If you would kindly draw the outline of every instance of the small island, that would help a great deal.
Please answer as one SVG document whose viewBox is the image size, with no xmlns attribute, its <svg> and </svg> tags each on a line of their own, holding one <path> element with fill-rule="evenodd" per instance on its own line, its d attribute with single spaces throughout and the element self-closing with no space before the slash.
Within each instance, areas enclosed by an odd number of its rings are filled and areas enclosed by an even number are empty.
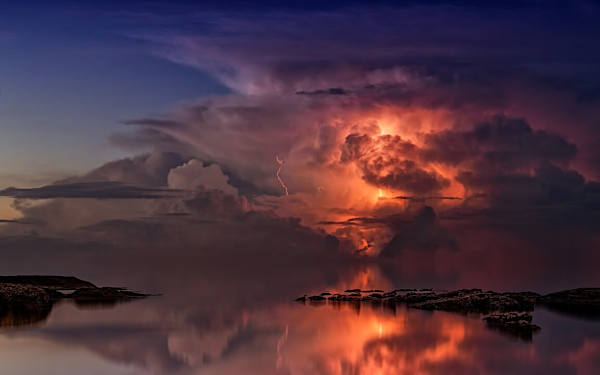
<svg viewBox="0 0 600 375">
<path fill-rule="evenodd" d="M 534 333 L 538 332 L 541 328 L 532 322 L 533 318 L 532 313 L 536 306 L 542 306 L 559 312 L 591 318 L 600 318 L 600 288 L 579 288 L 543 295 L 533 292 L 504 292 L 484 291 L 480 289 L 463 289 L 451 291 L 444 291 L 429 289 L 398 289 L 387 292 L 376 290 L 346 289 L 343 293 L 333 293 L 329 291 L 310 296 L 305 295 L 296 299 L 298 302 L 316 305 L 327 303 L 332 304 L 352 304 L 358 308 L 362 304 L 382 305 L 395 312 L 396 305 L 403 305 L 408 308 L 443 311 L 467 314 L 481 314 L 488 327 L 511 335 L 527 341 L 531 340 Z"/>
<path fill-rule="evenodd" d="M 70 300 L 80 307 L 111 306 L 116 304 L 146 297 L 150 295 L 130 291 L 125 288 L 115 287 L 98 287 L 90 282 L 68 276 L 54 276 L 21 275 L 17 276 L 0 276 L 0 327 L 13 327 L 33 324 L 44 321 L 48 316 L 53 306 L 59 301 Z"/>
</svg>

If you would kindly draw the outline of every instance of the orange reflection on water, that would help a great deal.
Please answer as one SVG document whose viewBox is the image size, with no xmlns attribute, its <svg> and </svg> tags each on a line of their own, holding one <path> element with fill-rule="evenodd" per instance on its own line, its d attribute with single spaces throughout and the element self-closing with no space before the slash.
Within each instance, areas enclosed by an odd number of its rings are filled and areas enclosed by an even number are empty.
<svg viewBox="0 0 600 375">
<path fill-rule="evenodd" d="M 467 320 L 463 317 L 437 313 L 429 314 L 420 311 L 400 310 L 395 312 L 387 310 L 382 306 L 325 303 L 320 305 L 297 306 L 290 311 L 286 311 L 285 316 L 294 320 L 289 322 L 289 337 L 284 347 L 280 349 L 279 368 L 286 368 L 292 374 L 318 373 L 334 375 L 351 374 L 430 374 L 435 364 L 458 359 L 463 363 L 470 362 L 467 354 L 461 352 L 460 345 L 465 337 Z"/>
<path fill-rule="evenodd" d="M 206 315 L 172 310 L 170 314 L 158 314 L 162 302 L 158 299 L 135 304 L 118 306 L 113 310 L 101 312 L 80 311 L 67 304 L 58 305 L 48 323 L 48 329 L 11 331 L 0 339 L 5 352 L 0 358 L 5 373 L 15 373 L 30 366 L 31 357 L 40 363 L 71 363 L 81 359 L 92 372 L 129 375 L 164 374 L 190 375 L 195 374 L 369 375 L 414 374 L 501 374 L 562 373 L 597 374 L 599 368 L 600 330 L 594 321 L 584 323 L 545 312 L 535 318 L 543 322 L 544 329 L 532 343 L 515 340 L 486 328 L 479 316 L 467 316 L 442 312 L 432 312 L 366 303 L 330 303 L 312 304 L 286 303 L 245 310 L 233 315 Z M 44 353 L 32 351 L 32 340 L 44 348 Z M 116 367 L 106 371 L 99 371 L 109 365 Z M 582 337 L 582 331 L 591 337 Z M 12 353 L 25 353 L 18 357 Z"/>
<path fill-rule="evenodd" d="M 351 273 L 346 274 L 344 279 L 339 281 L 333 289 L 337 291 L 343 291 L 347 289 L 353 289 L 357 288 L 363 290 L 367 290 L 383 288 L 384 289 L 389 290 L 393 289 L 392 285 L 388 279 L 382 274 L 381 270 L 373 266 L 368 266 Z M 311 291 L 311 294 L 318 294 L 324 290 L 321 290 L 316 289 Z"/>
</svg>

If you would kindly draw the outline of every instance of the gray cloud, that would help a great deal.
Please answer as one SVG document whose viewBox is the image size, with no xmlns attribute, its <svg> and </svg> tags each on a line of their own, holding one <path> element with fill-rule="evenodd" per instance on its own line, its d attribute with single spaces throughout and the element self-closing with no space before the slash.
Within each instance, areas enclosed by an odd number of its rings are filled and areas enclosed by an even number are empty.
<svg viewBox="0 0 600 375">
<path fill-rule="evenodd" d="M 570 161 L 576 156 L 577 146 L 561 136 L 542 130 L 533 130 L 525 120 L 498 116 L 488 122 L 476 125 L 472 130 L 445 130 L 427 135 L 426 142 L 425 158 L 454 165 L 465 162 L 470 163 L 476 168 L 491 170 L 508 171 L 523 169 L 536 165 L 541 162 L 558 162 L 565 163 Z"/>
<path fill-rule="evenodd" d="M 366 164 L 363 168 L 364 174 L 363 178 L 368 182 L 376 186 L 405 191 L 410 192 L 423 193 L 436 192 L 450 185 L 450 181 L 434 171 L 428 171 L 418 166 L 418 164 L 410 160 L 392 160 L 379 164 L 377 160 L 374 164 Z"/>
<path fill-rule="evenodd" d="M 141 186 L 164 187 L 168 185 L 168 174 L 172 169 L 185 163 L 188 159 L 175 152 L 157 152 L 114 161 L 101 166 L 78 178 L 64 180 L 63 182 L 109 181 L 113 181 Z"/>
<path fill-rule="evenodd" d="M 151 147 L 157 150 L 178 150 L 178 152 L 185 154 L 189 154 L 189 152 L 190 146 L 170 135 L 162 131 L 149 127 L 137 129 L 133 132 L 121 132 L 110 135 L 109 139 L 112 144 L 127 150 L 133 150 L 137 152 L 141 150 L 145 150 Z"/>
<path fill-rule="evenodd" d="M 67 198 L 83 198 L 106 199 L 156 199 L 173 197 L 178 191 L 168 189 L 144 188 L 127 185 L 119 182 L 109 181 L 99 181 L 97 182 L 84 182 L 60 184 L 48 185 L 37 188 L 17 188 L 11 187 L 0 191 L 0 196 L 5 196 L 20 199 L 44 199 Z"/>
<path fill-rule="evenodd" d="M 165 119 L 145 118 L 139 119 L 134 119 L 122 121 L 123 124 L 128 125 L 135 125 L 152 127 L 161 128 L 171 128 L 183 126 L 183 124 L 173 120 L 169 119 Z"/>
<path fill-rule="evenodd" d="M 334 88 L 322 89 L 310 91 L 299 91 L 295 93 L 298 95 L 346 95 L 350 94 L 350 92 L 344 89 L 339 87 Z"/>
</svg>

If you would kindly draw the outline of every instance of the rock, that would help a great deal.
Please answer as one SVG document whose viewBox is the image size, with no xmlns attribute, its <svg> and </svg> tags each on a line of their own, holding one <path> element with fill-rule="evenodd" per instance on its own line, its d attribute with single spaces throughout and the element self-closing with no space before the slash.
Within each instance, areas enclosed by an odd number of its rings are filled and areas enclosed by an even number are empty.
<svg viewBox="0 0 600 375">
<path fill-rule="evenodd" d="M 53 300 L 48 292 L 42 288 L 32 285 L 22 285 L 11 283 L 0 283 L 0 327 L 13 327 L 31 325 L 36 323 L 45 321 L 49 315 L 53 305 Z"/>
<path fill-rule="evenodd" d="M 0 309 L 17 308 L 31 306 L 35 306 L 51 304 L 50 294 L 44 289 L 40 287 L 32 285 L 23 285 L 11 283 L 2 283 L 0 286 Z"/>
<path fill-rule="evenodd" d="M 464 289 L 456 291 L 444 293 L 427 292 L 420 298 L 407 301 L 410 307 L 428 310 L 438 310 L 467 313 L 486 313 L 494 311 L 533 311 L 535 304 L 535 297 L 530 295 L 526 291 L 524 294 L 518 293 L 506 293 L 484 292 L 480 289 Z"/>
<path fill-rule="evenodd" d="M 452 291 L 434 291 L 430 289 L 398 289 L 384 294 L 374 292 L 362 300 L 382 299 L 389 303 L 403 303 L 413 308 L 429 310 L 440 310 L 467 313 L 487 313 L 497 311 L 503 312 L 508 311 L 532 311 L 539 295 L 531 292 L 521 292 L 499 293 L 491 291 L 484 292 L 480 289 L 463 289 Z M 361 298 L 361 292 L 353 292 L 346 295 L 335 294 L 328 299 L 332 300 L 340 300 L 349 301 Z M 328 292 L 323 292 L 321 296 L 332 295 Z"/>
<path fill-rule="evenodd" d="M 489 327 L 522 339 L 527 341 L 531 340 L 534 333 L 538 332 L 542 328 L 532 323 L 532 315 L 527 312 L 505 312 L 503 313 L 494 313 L 483 318 Z"/>
<path fill-rule="evenodd" d="M 485 314 L 484 320 L 489 327 L 504 333 L 526 340 L 531 340 L 534 333 L 540 330 L 540 327 L 532 323 L 532 312 L 537 304 L 543 305 L 562 312 L 587 316 L 600 317 L 600 288 L 582 288 L 562 291 L 542 296 L 533 292 L 504 292 L 484 291 L 480 289 L 462 289 L 451 291 L 442 291 L 426 288 L 422 289 L 397 289 L 385 293 L 378 289 L 369 290 L 347 289 L 344 294 L 324 292 L 317 296 L 308 297 L 309 300 L 316 302 L 347 303 L 360 312 L 360 303 L 371 303 L 384 306 L 384 308 L 395 311 L 397 304 L 402 304 L 410 308 L 456 312 L 465 314 L 470 313 Z M 297 299 L 297 301 L 306 301 L 306 295 Z M 372 294 L 363 296 L 360 292 Z"/>
<path fill-rule="evenodd" d="M 300 297 L 294 300 L 297 301 L 302 302 L 306 301 L 307 297 L 305 294 L 304 296 Z"/>
<path fill-rule="evenodd" d="M 69 295 L 65 295 L 65 298 L 72 298 L 79 306 L 111 306 L 117 303 L 137 298 L 147 297 L 147 295 L 142 294 L 129 291 L 121 288 L 106 287 L 96 288 L 82 288 L 78 289 Z"/>
<path fill-rule="evenodd" d="M 396 302 L 401 302 L 409 304 L 413 304 L 421 302 L 429 301 L 436 298 L 439 298 L 439 294 L 432 292 L 408 291 L 410 292 L 403 292 L 396 294 L 394 298 Z"/>
<path fill-rule="evenodd" d="M 532 315 L 527 312 L 507 312 L 503 313 L 497 313 L 491 314 L 483 318 L 485 321 L 492 324 L 502 324 L 513 323 L 515 322 L 520 324 L 531 323 L 532 319 Z"/>
<path fill-rule="evenodd" d="M 530 292 L 503 292 L 485 291 L 475 288 L 450 291 L 439 291 L 428 289 L 398 289 L 388 292 L 384 292 L 378 289 L 361 291 L 372 294 L 362 296 L 360 289 L 347 289 L 344 294 L 324 292 L 319 296 L 307 297 L 312 301 L 335 303 L 349 303 L 359 311 L 361 303 L 380 304 L 394 312 L 397 304 L 403 304 L 410 308 L 446 311 L 450 312 L 488 314 L 484 319 L 489 327 L 525 340 L 531 340 L 533 333 L 541 329 L 536 325 L 532 323 L 532 316 L 530 312 L 534 310 L 536 301 L 544 301 L 544 303 L 561 303 L 571 306 L 600 306 L 600 289 L 582 289 L 557 293 L 543 297 L 536 293 Z M 306 295 L 296 300 L 306 301 Z"/>
<path fill-rule="evenodd" d="M 64 299 L 73 299 L 78 305 L 95 304 L 111 304 L 148 296 L 121 288 L 104 287 L 100 288 L 89 282 L 73 277 L 51 276 L 0 276 L 0 327 L 27 325 L 44 321 L 57 301 Z M 69 295 L 66 291 L 73 291 Z"/>
</svg>

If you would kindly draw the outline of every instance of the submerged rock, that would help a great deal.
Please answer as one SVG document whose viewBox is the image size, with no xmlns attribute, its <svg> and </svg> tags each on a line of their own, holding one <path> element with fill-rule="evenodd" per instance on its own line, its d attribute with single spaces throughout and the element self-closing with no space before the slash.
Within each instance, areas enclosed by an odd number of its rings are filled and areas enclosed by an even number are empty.
<svg viewBox="0 0 600 375">
<path fill-rule="evenodd" d="M 495 313 L 485 317 L 483 319 L 489 327 L 511 335 L 516 336 L 524 340 L 529 341 L 532 339 L 533 334 L 541 329 L 540 327 L 532 323 L 532 315 L 528 312 L 506 312 L 502 313 Z"/>
</svg>

